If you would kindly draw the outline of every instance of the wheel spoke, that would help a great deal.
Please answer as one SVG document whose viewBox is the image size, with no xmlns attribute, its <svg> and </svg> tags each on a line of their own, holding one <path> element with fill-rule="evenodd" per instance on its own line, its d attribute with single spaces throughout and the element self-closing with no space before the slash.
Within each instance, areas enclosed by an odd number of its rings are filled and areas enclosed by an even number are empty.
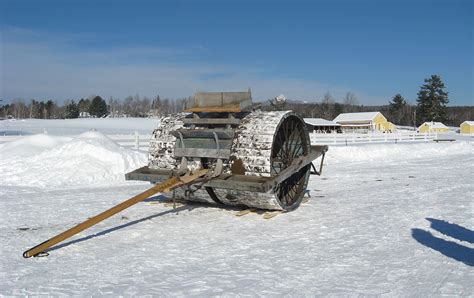
<svg viewBox="0 0 474 298">
<path fill-rule="evenodd" d="M 272 161 L 271 168 L 274 174 L 278 175 L 281 171 L 290 166 L 293 159 L 300 156 L 306 155 L 308 150 L 307 144 L 308 142 L 303 123 L 297 117 L 289 116 L 283 120 L 275 136 L 272 152 Z M 296 203 L 301 199 L 307 180 L 310 167 L 306 166 L 305 167 L 296 172 L 278 185 L 275 190 L 275 192 L 282 205 L 286 207 L 290 207 Z"/>
</svg>

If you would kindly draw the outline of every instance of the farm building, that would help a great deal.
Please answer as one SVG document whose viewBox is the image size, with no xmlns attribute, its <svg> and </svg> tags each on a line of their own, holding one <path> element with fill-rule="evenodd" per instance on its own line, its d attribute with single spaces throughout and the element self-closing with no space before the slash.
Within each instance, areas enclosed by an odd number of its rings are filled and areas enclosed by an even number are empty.
<svg viewBox="0 0 474 298">
<path fill-rule="evenodd" d="M 463 134 L 474 134 L 474 121 L 464 121 L 460 126 L 460 133 Z"/>
<path fill-rule="evenodd" d="M 397 128 L 396 129 L 396 125 L 391 122 L 387 122 L 386 129 L 385 131 L 388 132 L 395 132 Z"/>
<path fill-rule="evenodd" d="M 335 122 L 320 118 L 304 118 L 304 120 L 307 126 L 309 132 L 326 133 L 340 133 L 342 132 L 341 127 L 341 125 Z"/>
<path fill-rule="evenodd" d="M 434 132 L 439 133 L 445 133 L 449 131 L 449 128 L 442 123 L 440 122 L 435 122 L 431 121 L 433 122 L 426 122 L 419 126 L 418 128 L 418 132 L 423 133 L 430 133 Z"/>
<path fill-rule="evenodd" d="M 385 117 L 379 112 L 360 112 L 356 113 L 343 113 L 337 116 L 333 121 L 340 124 L 343 131 L 351 131 L 364 132 L 375 131 L 382 132 L 391 131 L 389 123 Z"/>
</svg>

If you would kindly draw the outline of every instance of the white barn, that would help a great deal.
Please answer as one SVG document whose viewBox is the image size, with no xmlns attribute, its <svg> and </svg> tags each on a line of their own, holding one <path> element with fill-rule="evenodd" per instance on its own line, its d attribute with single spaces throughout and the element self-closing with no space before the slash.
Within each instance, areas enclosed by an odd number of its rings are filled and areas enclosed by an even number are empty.
<svg viewBox="0 0 474 298">
<path fill-rule="evenodd" d="M 308 128 L 309 133 L 310 132 L 326 133 L 337 132 L 342 132 L 341 129 L 341 125 L 333 121 L 328 120 L 321 118 L 304 118 L 304 120 Z"/>
</svg>

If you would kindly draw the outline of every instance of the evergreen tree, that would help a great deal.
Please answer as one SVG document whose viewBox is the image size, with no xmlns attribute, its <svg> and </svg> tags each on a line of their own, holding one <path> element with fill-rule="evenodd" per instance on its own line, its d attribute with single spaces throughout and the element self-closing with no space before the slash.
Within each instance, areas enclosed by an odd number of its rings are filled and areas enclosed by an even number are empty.
<svg viewBox="0 0 474 298">
<path fill-rule="evenodd" d="M 402 124 L 403 119 L 406 115 L 405 114 L 407 102 L 405 100 L 400 94 L 396 94 L 393 98 L 392 101 L 389 101 L 389 111 L 391 120 L 396 124 Z"/>
<path fill-rule="evenodd" d="M 100 96 L 96 96 L 92 101 L 89 107 L 89 112 L 91 116 L 99 117 L 99 118 L 104 116 L 107 115 L 107 105 L 105 101 Z"/>
<path fill-rule="evenodd" d="M 417 114 L 417 125 L 427 121 L 436 121 L 445 122 L 447 119 L 447 108 L 446 106 L 449 101 L 448 98 L 448 92 L 445 91 L 445 86 L 441 79 L 438 75 L 433 75 L 429 78 L 424 80 L 425 84 L 420 87 L 420 91 L 418 92 L 417 107 L 416 116 Z"/>
<path fill-rule="evenodd" d="M 48 100 L 45 104 L 44 106 L 45 114 L 45 119 L 50 119 L 52 118 L 53 110 L 55 106 L 54 102 L 52 100 Z"/>
<path fill-rule="evenodd" d="M 74 118 L 78 118 L 80 113 L 79 112 L 79 108 L 77 104 L 73 101 L 66 106 L 66 108 L 65 117 L 70 119 Z"/>
<path fill-rule="evenodd" d="M 89 111 L 90 101 L 89 99 L 80 99 L 78 103 L 78 107 L 80 112 L 87 112 Z"/>
<path fill-rule="evenodd" d="M 42 109 L 39 102 L 33 99 L 31 100 L 30 109 L 30 118 L 42 119 Z"/>
</svg>

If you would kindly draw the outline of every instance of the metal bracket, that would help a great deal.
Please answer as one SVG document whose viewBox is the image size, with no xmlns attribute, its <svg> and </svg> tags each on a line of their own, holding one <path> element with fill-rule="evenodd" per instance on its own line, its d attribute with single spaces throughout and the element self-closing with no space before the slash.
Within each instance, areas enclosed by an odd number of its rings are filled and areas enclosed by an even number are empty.
<svg viewBox="0 0 474 298">
<path fill-rule="evenodd" d="M 312 175 L 316 175 L 320 176 L 322 173 L 323 164 L 325 155 L 325 151 L 322 155 L 321 161 L 320 164 L 319 171 L 316 169 L 312 161 L 311 164 L 311 169 L 312 167 L 311 173 Z"/>
<path fill-rule="evenodd" d="M 220 149 L 219 142 L 218 134 L 217 136 L 216 132 L 212 132 L 214 136 L 216 143 L 216 148 L 219 152 Z"/>
<path fill-rule="evenodd" d="M 187 171 L 187 160 L 185 156 L 184 156 L 182 157 L 181 158 L 181 162 L 178 169 L 178 173 L 183 174 Z M 185 149 L 185 146 L 181 132 L 177 132 L 179 133 L 180 142 L 181 144 L 181 148 Z"/>
<path fill-rule="evenodd" d="M 222 159 L 218 158 L 216 162 L 214 170 L 211 172 L 209 174 L 210 177 L 216 177 L 220 175 L 222 173 L 223 169 L 223 163 Z M 215 133 L 217 132 L 213 132 L 214 137 L 216 144 L 216 148 L 218 156 L 220 152 L 220 150 L 219 139 L 217 134 Z"/>
<path fill-rule="evenodd" d="M 184 150 L 185 146 L 182 134 L 179 130 L 177 133 L 178 133 L 180 141 L 181 147 L 182 148 L 183 148 Z"/>
</svg>

